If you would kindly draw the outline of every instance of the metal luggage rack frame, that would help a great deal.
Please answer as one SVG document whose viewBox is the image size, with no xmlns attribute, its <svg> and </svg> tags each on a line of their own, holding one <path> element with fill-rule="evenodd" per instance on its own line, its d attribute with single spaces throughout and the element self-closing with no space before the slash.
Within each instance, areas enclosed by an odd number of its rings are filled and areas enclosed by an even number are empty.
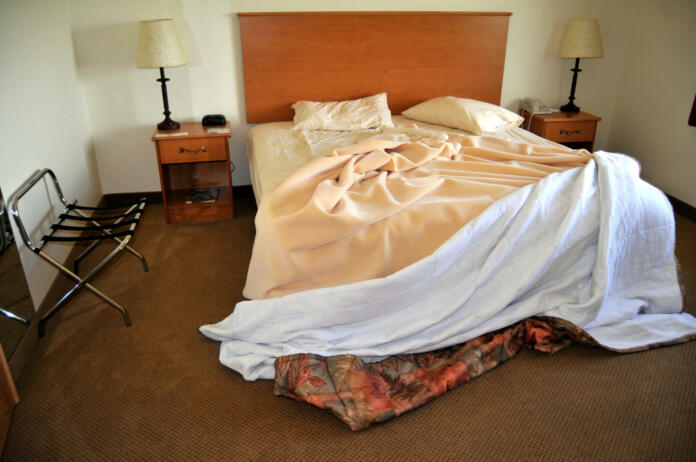
<svg viewBox="0 0 696 462">
<path fill-rule="evenodd" d="M 36 172 L 23 183 L 11 197 L 10 204 L 11 213 L 23 242 L 30 250 L 57 269 L 76 284 L 61 297 L 39 320 L 38 329 L 39 338 L 45 336 L 45 322 L 65 305 L 80 289 L 85 288 L 103 300 L 122 314 L 126 327 L 131 325 L 130 318 L 125 308 L 93 286 L 88 282 L 124 249 L 139 259 L 145 272 L 150 271 L 146 259 L 129 245 L 135 234 L 135 230 L 147 204 L 147 198 L 142 198 L 128 207 L 125 212 L 115 215 L 92 217 L 82 211 L 101 212 L 119 210 L 127 207 L 87 207 L 77 205 L 77 200 L 70 202 L 66 200 L 55 174 L 52 170 L 47 168 Z M 51 178 L 57 196 L 65 208 L 58 218 L 58 222 L 50 226 L 50 232 L 42 237 L 39 246 L 34 245 L 29 237 L 19 213 L 18 206 L 20 199 L 32 189 L 46 174 Z M 49 242 L 84 242 L 92 241 L 87 247 L 75 260 L 73 272 L 43 250 Z M 83 276 L 79 276 L 79 264 L 98 244 L 107 239 L 114 240 L 118 246 Z M 67 231 L 80 234 L 69 236 L 56 236 L 57 231 Z M 74 221 L 85 224 L 83 226 L 67 225 L 65 221 Z M 111 223 L 102 224 L 96 220 L 107 221 Z M 84 235 L 85 232 L 97 232 L 90 235 Z"/>
</svg>

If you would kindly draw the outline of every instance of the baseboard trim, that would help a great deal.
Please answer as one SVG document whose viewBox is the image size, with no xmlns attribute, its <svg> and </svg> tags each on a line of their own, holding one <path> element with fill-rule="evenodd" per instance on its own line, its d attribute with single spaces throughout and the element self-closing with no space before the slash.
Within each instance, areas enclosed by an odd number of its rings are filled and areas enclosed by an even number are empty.
<svg viewBox="0 0 696 462">
<path fill-rule="evenodd" d="M 696 222 L 696 208 L 687 203 L 680 200 L 670 195 L 667 196 L 675 212 L 691 220 Z"/>
<path fill-rule="evenodd" d="M 152 192 L 128 193 L 120 193 L 106 194 L 102 197 L 106 207 L 118 207 L 131 205 L 143 197 L 147 198 L 149 204 L 159 204 L 163 202 L 161 191 L 154 191 Z"/>
<path fill-rule="evenodd" d="M 253 190 L 251 185 L 241 185 L 239 186 L 233 186 L 233 194 L 237 197 L 253 197 Z"/>
<path fill-rule="evenodd" d="M 149 204 L 159 204 L 163 202 L 161 191 L 151 191 L 153 192 L 119 193 L 105 194 L 104 199 L 106 206 L 111 207 L 127 206 L 132 204 L 143 197 L 147 197 Z M 249 197 L 253 196 L 253 190 L 251 185 L 242 185 L 238 186 L 233 186 L 233 195 L 236 197 Z"/>
</svg>

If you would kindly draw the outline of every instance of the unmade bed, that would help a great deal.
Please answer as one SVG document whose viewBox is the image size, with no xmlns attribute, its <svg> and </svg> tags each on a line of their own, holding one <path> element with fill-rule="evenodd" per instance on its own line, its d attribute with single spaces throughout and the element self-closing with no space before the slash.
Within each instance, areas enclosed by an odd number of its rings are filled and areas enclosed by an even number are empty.
<svg viewBox="0 0 696 462">
<path fill-rule="evenodd" d="M 290 107 L 297 101 L 338 101 L 385 92 L 393 115 L 446 94 L 499 104 L 508 14 L 317 13 L 241 15 L 248 122 L 273 122 L 250 129 L 247 146 L 253 186 L 259 207 L 256 239 L 245 292 L 250 301 L 240 302 L 228 318 L 200 329 L 207 336 L 221 342 L 220 361 L 250 380 L 276 377 L 276 393 L 330 410 L 355 430 L 399 415 L 507 360 L 525 346 L 552 353 L 574 341 L 625 353 L 692 339 L 696 333 L 696 320 L 683 312 L 674 254 L 674 222 L 670 205 L 662 193 L 639 178 L 639 166 L 632 158 L 619 154 L 568 150 L 513 126 L 472 136 L 464 131 L 395 115 L 380 127 L 351 130 L 299 129 Z M 458 44 L 433 63 L 432 43 L 424 45 L 415 39 L 428 36 L 428 27 L 437 40 L 448 41 L 442 30 L 469 30 L 470 34 L 457 34 Z M 412 68 L 419 49 L 399 50 L 404 42 L 424 47 L 422 69 Z M 333 49 L 347 56 L 338 69 L 348 72 L 346 79 L 336 77 Z M 396 64 L 408 63 L 412 80 L 390 73 Z M 368 75 L 350 74 L 358 55 Z M 362 32 L 366 42 L 356 43 L 346 38 Z M 314 32 L 326 42 L 317 51 Z M 397 43 L 383 43 L 386 36 L 398 36 Z M 288 41 L 288 34 L 297 34 L 299 42 Z M 282 72 L 288 79 L 270 80 Z M 461 72 L 453 81 L 452 66 Z"/>
</svg>

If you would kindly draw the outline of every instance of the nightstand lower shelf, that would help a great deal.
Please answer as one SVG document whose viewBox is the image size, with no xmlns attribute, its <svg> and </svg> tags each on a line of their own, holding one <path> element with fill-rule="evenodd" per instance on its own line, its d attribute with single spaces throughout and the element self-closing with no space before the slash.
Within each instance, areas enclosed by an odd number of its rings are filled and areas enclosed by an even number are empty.
<svg viewBox="0 0 696 462">
<path fill-rule="evenodd" d="M 218 199 L 214 202 L 194 203 L 187 202 L 189 198 L 190 189 L 178 189 L 168 191 L 165 199 L 167 203 L 166 212 L 166 218 L 168 222 L 175 222 L 195 220 L 209 220 L 231 218 L 234 216 L 233 199 L 231 188 L 220 186 Z"/>
<path fill-rule="evenodd" d="M 589 152 L 593 152 L 593 147 L 594 143 L 593 141 L 581 142 L 575 142 L 559 141 L 560 144 L 562 144 L 567 147 L 573 149 L 585 149 L 589 151 Z"/>
</svg>

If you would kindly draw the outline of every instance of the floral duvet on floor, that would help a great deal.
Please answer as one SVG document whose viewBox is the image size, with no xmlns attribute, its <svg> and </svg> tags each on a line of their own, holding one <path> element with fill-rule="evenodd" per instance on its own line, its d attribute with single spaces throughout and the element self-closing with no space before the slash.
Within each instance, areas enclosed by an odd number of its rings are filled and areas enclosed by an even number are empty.
<svg viewBox="0 0 696 462">
<path fill-rule="evenodd" d="M 579 327 L 558 318 L 530 318 L 502 330 L 475 338 L 465 343 L 427 353 L 398 355 L 373 363 L 367 363 L 358 357 L 350 354 L 326 357 L 314 354 L 298 354 L 279 357 L 275 363 L 275 394 L 306 402 L 334 414 L 353 430 L 363 429 L 374 423 L 386 421 L 422 405 L 452 389 L 492 369 L 513 357 L 524 348 L 553 353 L 574 343 L 601 346 Z M 656 344 L 626 350 L 606 349 L 626 353 L 644 350 L 663 345 Z M 669 343 L 679 343 L 692 340 L 695 336 L 688 336 Z"/>
</svg>

